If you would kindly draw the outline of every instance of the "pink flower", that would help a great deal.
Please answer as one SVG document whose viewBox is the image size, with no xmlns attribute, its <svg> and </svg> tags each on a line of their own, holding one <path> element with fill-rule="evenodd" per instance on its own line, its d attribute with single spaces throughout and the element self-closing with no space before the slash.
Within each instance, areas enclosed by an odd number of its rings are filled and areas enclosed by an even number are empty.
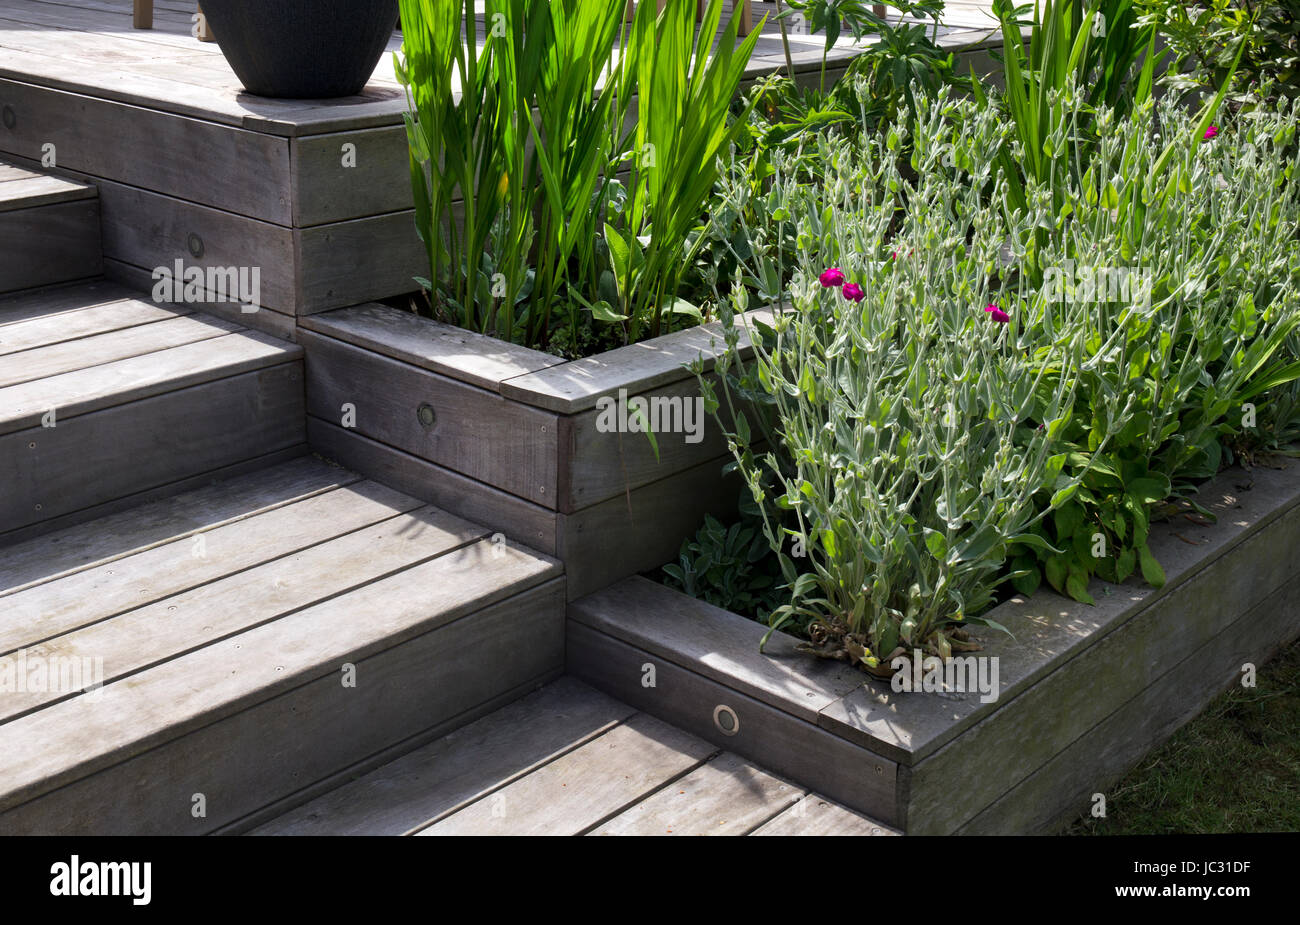
<svg viewBox="0 0 1300 925">
<path fill-rule="evenodd" d="M 1203 140 L 1211 140 L 1216 137 L 1219 132 L 1216 126 L 1210 125 L 1206 130 L 1203 137 Z"/>
<path fill-rule="evenodd" d="M 845 298 L 854 302 L 860 302 L 864 297 L 864 293 L 862 289 L 858 284 L 850 283 L 843 286 L 842 293 Z"/>
<path fill-rule="evenodd" d="M 1009 314 L 1004 311 L 997 305 L 991 303 L 983 310 L 987 313 L 989 313 L 994 321 L 1005 324 L 1009 322 L 1010 318 Z"/>
<path fill-rule="evenodd" d="M 838 287 L 843 285 L 846 281 L 846 277 L 842 270 L 835 267 L 827 269 L 820 274 L 819 281 L 823 287 Z"/>
<path fill-rule="evenodd" d="M 898 256 L 898 252 L 897 251 L 893 251 L 891 257 L 891 259 L 895 259 L 896 260 Z"/>
</svg>

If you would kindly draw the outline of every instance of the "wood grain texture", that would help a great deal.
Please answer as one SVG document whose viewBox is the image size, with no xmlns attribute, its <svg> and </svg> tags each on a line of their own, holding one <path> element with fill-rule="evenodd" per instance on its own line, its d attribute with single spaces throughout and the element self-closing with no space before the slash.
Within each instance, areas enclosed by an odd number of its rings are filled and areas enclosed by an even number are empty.
<svg viewBox="0 0 1300 925">
<path fill-rule="evenodd" d="M 800 800 L 805 792 L 795 785 L 755 767 L 738 755 L 724 752 L 592 830 L 588 835 L 681 835 L 744 835 Z"/>
<path fill-rule="evenodd" d="M 100 204 L 94 198 L 0 212 L 0 251 L 6 258 L 0 265 L 0 293 L 10 292 L 89 278 L 99 275 L 102 269 L 100 249 Z"/>
<path fill-rule="evenodd" d="M 675 664 L 570 620 L 567 627 L 567 667 L 570 673 L 617 698 L 751 760 L 774 773 L 822 793 L 846 805 L 891 825 L 899 819 L 896 764 L 803 721 Z M 724 734 L 714 723 L 714 709 L 721 705 L 732 708 L 739 724 L 733 735 Z M 655 686 L 645 686 L 652 676 Z"/>
<path fill-rule="evenodd" d="M 309 456 L 268 467 L 254 474 L 224 480 L 101 518 L 91 527 L 79 526 L 6 547 L 0 562 L 0 596 L 131 555 L 282 507 L 360 481 L 360 475 Z"/>
<path fill-rule="evenodd" d="M 419 287 L 414 278 L 428 273 L 428 255 L 417 234 L 413 209 L 294 230 L 293 243 L 298 265 L 298 287 L 293 302 L 299 315 L 308 314 L 417 291 Z"/>
<path fill-rule="evenodd" d="M 201 546 L 190 537 L 180 538 L 4 597 L 6 610 L 13 618 L 0 628 L 0 652 L 8 652 L 65 634 L 145 605 L 236 575 L 247 576 L 249 569 L 316 546 L 356 530 L 362 530 L 416 509 L 421 502 L 374 482 L 360 482 L 203 531 Z M 98 533 L 98 523 L 75 528 L 76 535 Z M 175 611 L 164 610 L 160 625 L 171 619 Z"/>
<path fill-rule="evenodd" d="M 556 504 L 557 426 L 555 415 L 503 399 L 499 395 L 310 331 L 298 335 L 306 355 L 308 413 L 341 425 L 353 419 L 356 432 L 550 509 Z M 435 417 L 429 422 L 422 421 L 418 414 L 426 405 Z"/>
<path fill-rule="evenodd" d="M 816 794 L 808 794 L 796 804 L 764 824 L 749 834 L 757 836 L 896 836 L 902 832 L 847 809 Z"/>
<path fill-rule="evenodd" d="M 0 185 L 0 214 L 10 211 L 97 198 L 95 187 L 47 175 L 38 175 L 22 179 L 12 179 Z"/>
<path fill-rule="evenodd" d="M 144 605 L 91 624 L 82 610 L 74 619 L 81 626 L 50 639 L 23 644 L 24 657 L 56 664 L 102 660 L 102 683 L 107 684 L 269 622 L 281 616 L 435 558 L 485 536 L 484 529 L 427 506 L 350 532 L 337 534 L 323 542 Z M 75 690 L 12 691 L 0 704 L 0 723 L 79 695 Z M 78 583 L 79 575 L 59 583 Z"/>
<path fill-rule="evenodd" d="M 14 324 L 67 312 L 78 311 L 98 305 L 130 299 L 138 298 L 139 292 L 106 280 L 93 280 L 71 284 L 60 284 L 35 291 L 0 297 L 0 325 Z"/>
<path fill-rule="evenodd" d="M 550 762 L 560 755 L 606 732 L 636 711 L 567 676 L 475 722 L 313 800 L 250 832 L 255 835 L 398 835 L 415 830 Z"/>
<path fill-rule="evenodd" d="M 0 438 L 0 457 L 12 460 L 7 490 L 0 498 L 0 533 L 19 528 L 304 442 L 301 373 L 298 363 L 287 363 L 112 407 L 51 428 L 40 427 L 10 432 Z M 195 414 L 196 406 L 208 409 L 206 414 Z M 95 479 L 86 479 L 87 470 L 95 472 Z"/>
<path fill-rule="evenodd" d="M 562 579 L 532 585 L 526 580 L 507 580 L 504 595 L 476 599 L 487 586 L 478 580 L 415 607 L 409 597 L 396 601 L 374 584 L 344 597 L 349 606 L 324 604 L 138 675 L 134 689 L 121 684 L 107 687 L 99 706 L 112 702 L 115 717 L 81 715 L 83 758 L 69 785 L 20 802 L 9 774 L 0 822 L 7 832 L 65 834 L 199 834 L 217 829 L 430 727 L 442 724 L 539 675 L 562 654 Z M 162 691 L 177 691 L 175 718 L 194 717 L 158 729 L 156 748 L 143 748 L 138 736 L 151 724 L 142 708 Z M 26 730 L 60 740 L 58 705 L 0 728 L 0 739 Z M 226 677 L 198 691 L 183 673 L 201 669 L 208 662 Z M 356 665 L 357 687 L 340 685 L 340 669 L 346 663 Z M 190 812 L 195 792 L 206 796 L 207 816 L 197 820 Z M 60 748 L 45 750 L 46 769 L 59 766 L 66 755 Z M 438 607 L 449 606 L 456 616 L 441 620 Z M 501 582 L 506 574 L 498 570 L 484 580 Z M 427 576 L 437 561 L 418 568 Z M 471 649 L 484 659 L 463 657 Z"/>
<path fill-rule="evenodd" d="M 1114 791 L 1113 784 L 1147 755 L 1203 710 L 1221 692 L 1240 682 L 1243 663 L 1262 664 L 1300 635 L 1300 582 L 1293 580 L 1228 627 L 1011 789 L 958 829 L 958 834 L 1053 834 L 1092 808 L 1092 793 L 1103 792 L 1108 798 L 1107 812 L 1112 816 L 1126 811 L 1126 800 Z"/>
<path fill-rule="evenodd" d="M 184 310 L 154 305 L 135 299 L 125 299 L 83 309 L 42 316 L 23 321 L 0 326 L 0 355 L 6 355 L 160 321 L 170 320 L 188 313 Z"/>
<path fill-rule="evenodd" d="M 5 152 L 40 161 L 45 144 L 54 144 L 58 167 L 92 177 L 114 181 L 282 225 L 292 225 L 289 142 L 285 139 L 196 119 L 11 80 L 0 80 L 0 97 L 15 113 L 16 127 L 4 136 Z"/>
<path fill-rule="evenodd" d="M 0 389 L 0 435 L 40 426 L 44 415 L 54 409 L 59 421 L 270 366 L 292 363 L 301 382 L 301 351 L 296 347 L 260 334 L 239 332 Z"/>
<path fill-rule="evenodd" d="M 293 226 L 306 227 L 412 209 L 413 202 L 410 184 L 396 181 L 408 174 L 409 152 L 406 127 L 401 124 L 359 131 L 318 134 L 293 138 L 290 144 L 292 178 Z"/>
<path fill-rule="evenodd" d="M 660 657 L 688 666 L 691 670 L 815 725 L 823 708 L 864 684 L 866 675 L 843 663 L 816 659 L 795 650 L 798 641 L 785 633 L 774 633 L 763 652 L 758 647 L 768 628 L 763 624 L 716 607 L 641 576 L 633 576 L 569 604 L 568 618 Z"/>
<path fill-rule="evenodd" d="M 328 336 L 494 392 L 499 392 L 502 381 L 564 362 L 561 358 L 429 319 L 379 303 L 367 304 L 305 316 L 298 320 L 302 327 Z"/>
<path fill-rule="evenodd" d="M 683 537 L 693 535 L 708 514 L 723 517 L 737 508 L 739 481 L 734 477 L 723 479 L 722 468 L 730 456 L 705 463 L 574 513 L 558 515 L 558 554 L 566 563 L 571 593 L 575 599 L 634 574 L 655 568 L 676 558 Z"/>
<path fill-rule="evenodd" d="M 472 835 L 579 835 L 663 785 L 699 766 L 714 750 L 708 743 L 641 713 L 609 731 L 416 833 L 423 836 Z"/>
<path fill-rule="evenodd" d="M 421 499 L 498 531 L 510 541 L 518 541 L 547 554 L 554 555 L 557 549 L 557 515 L 552 511 L 481 483 L 417 457 L 310 415 L 307 419 L 308 442 L 322 455 Z"/>
</svg>

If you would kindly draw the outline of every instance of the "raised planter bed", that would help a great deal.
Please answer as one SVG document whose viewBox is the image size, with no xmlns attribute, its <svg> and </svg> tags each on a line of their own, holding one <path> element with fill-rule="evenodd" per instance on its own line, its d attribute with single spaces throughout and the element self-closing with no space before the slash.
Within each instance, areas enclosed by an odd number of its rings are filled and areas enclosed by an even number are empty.
<svg viewBox="0 0 1300 925">
<path fill-rule="evenodd" d="M 1300 465 L 1289 462 L 1283 469 L 1228 470 L 1203 488 L 1198 500 L 1218 515 L 1218 524 L 1203 527 L 1186 520 L 1152 526 L 1151 548 L 1168 573 L 1163 589 L 1092 582 L 1093 607 L 1045 591 L 1004 603 L 992 613 L 1016 638 L 982 629 L 975 634 L 999 666 L 998 697 L 984 704 L 979 693 L 900 693 L 839 662 L 818 662 L 795 650 L 797 639 L 776 633 L 762 655 L 757 647 L 766 627 L 638 576 L 569 605 L 567 670 L 635 706 L 764 764 L 909 834 L 1047 833 L 1092 808 L 1092 799 L 1240 677 L 1244 663 L 1259 663 L 1300 633 L 1300 582 L 1292 571 L 1293 550 L 1300 541 Z"/>
<path fill-rule="evenodd" d="M 708 513 L 723 514 L 735 507 L 737 489 L 723 484 L 722 467 L 730 457 L 714 419 L 695 409 L 696 432 L 657 431 L 658 458 L 645 434 L 608 429 L 612 419 L 601 399 L 661 400 L 682 408 L 699 398 L 698 381 L 684 365 L 702 356 L 708 369 L 723 344 L 716 324 L 687 330 L 572 362 L 375 304 L 300 318 L 299 340 L 306 353 L 309 442 L 324 454 L 565 561 L 571 600 L 667 560 Z"/>
</svg>

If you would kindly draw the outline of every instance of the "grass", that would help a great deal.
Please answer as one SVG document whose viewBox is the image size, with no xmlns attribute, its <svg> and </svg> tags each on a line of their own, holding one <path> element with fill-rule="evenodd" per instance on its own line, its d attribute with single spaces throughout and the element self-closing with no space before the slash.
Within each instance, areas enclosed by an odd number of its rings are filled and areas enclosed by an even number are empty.
<svg viewBox="0 0 1300 925">
<path fill-rule="evenodd" d="M 1065 831 L 1072 835 L 1202 834 L 1300 831 L 1300 643 L 1298 639 L 1259 670 L 1255 689 L 1235 688 L 1215 699 L 1205 711 L 1144 760 L 1116 786 L 1107 790 L 1107 819 L 1081 818 Z"/>
</svg>

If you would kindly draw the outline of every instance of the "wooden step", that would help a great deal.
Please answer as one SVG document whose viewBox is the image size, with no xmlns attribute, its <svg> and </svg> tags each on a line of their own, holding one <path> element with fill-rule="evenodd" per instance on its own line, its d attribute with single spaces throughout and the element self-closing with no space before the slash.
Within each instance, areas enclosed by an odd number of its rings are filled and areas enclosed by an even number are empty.
<svg viewBox="0 0 1300 925">
<path fill-rule="evenodd" d="M 201 480 L 305 453 L 302 350 L 295 345 L 186 308 L 157 304 L 98 281 L 0 298 L 0 461 L 9 476 L 0 504 L 0 544 L 96 517 L 163 493 L 175 493 Z"/>
<path fill-rule="evenodd" d="M 817 834 L 892 835 L 898 832 L 829 800 L 603 694 L 572 677 L 565 677 L 455 732 L 342 785 L 251 830 L 254 835 L 540 834 L 645 835 L 679 834 L 760 835 Z"/>
<path fill-rule="evenodd" d="M 102 271 L 98 190 L 92 185 L 48 175 L 0 162 L 0 253 L 5 257 L 0 263 L 0 294 L 98 276 Z"/>
<path fill-rule="evenodd" d="M 563 661 L 563 580 L 558 563 L 453 515 L 314 458 L 304 457 L 14 545 L 0 567 L 0 752 L 0 832 L 56 834 L 201 834 L 309 798 L 344 774 L 372 766 L 456 728 L 559 674 Z"/>
</svg>

